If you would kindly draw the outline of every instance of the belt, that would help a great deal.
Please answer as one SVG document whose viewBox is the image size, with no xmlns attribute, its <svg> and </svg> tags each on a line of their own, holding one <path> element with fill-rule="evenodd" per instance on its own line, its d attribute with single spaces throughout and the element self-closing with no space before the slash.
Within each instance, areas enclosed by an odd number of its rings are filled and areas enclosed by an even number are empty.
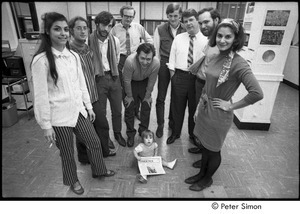
<svg viewBox="0 0 300 214">
<path fill-rule="evenodd" d="M 175 69 L 175 73 L 176 72 L 188 75 L 193 75 L 190 71 L 186 71 L 179 69 Z"/>
<path fill-rule="evenodd" d="M 206 81 L 200 78 L 197 78 L 197 81 L 203 84 L 205 84 Z"/>
<path fill-rule="evenodd" d="M 112 75 L 112 73 L 109 69 L 109 71 L 104 71 L 104 75 Z"/>
</svg>

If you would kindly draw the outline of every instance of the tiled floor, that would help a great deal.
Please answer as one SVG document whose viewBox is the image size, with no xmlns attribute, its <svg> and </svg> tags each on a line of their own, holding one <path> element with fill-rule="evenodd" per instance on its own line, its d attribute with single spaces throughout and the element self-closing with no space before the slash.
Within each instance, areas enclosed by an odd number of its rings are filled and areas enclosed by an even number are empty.
<svg viewBox="0 0 300 214">
<path fill-rule="evenodd" d="M 98 180 L 92 178 L 90 166 L 77 164 L 78 176 L 86 192 L 81 196 L 77 196 L 62 184 L 61 164 L 58 150 L 54 145 L 51 149 L 45 142 L 42 131 L 34 119 L 28 120 L 26 113 L 20 114 L 20 121 L 12 127 L 2 129 L 2 196 L 6 198 L 21 198 L 34 197 L 38 198 L 67 197 L 132 198 L 189 198 L 193 199 L 214 198 L 228 198 L 271 199 L 275 198 L 288 199 L 294 199 L 299 198 L 299 91 L 281 83 L 279 89 L 271 119 L 271 126 L 269 131 L 238 130 L 234 124 L 227 136 L 222 152 L 222 162 L 220 167 L 213 178 L 214 182 L 212 186 L 201 192 L 193 192 L 188 189 L 189 185 L 184 183 L 184 179 L 197 173 L 198 169 L 194 168 L 190 165 L 201 157 L 199 155 L 191 154 L 186 150 L 193 146 L 189 141 L 187 131 L 187 121 L 185 120 L 181 138 L 171 145 L 166 145 L 169 129 L 165 126 L 163 138 L 157 140 L 159 147 L 159 152 L 165 159 L 170 160 L 177 158 L 178 162 L 174 170 L 166 169 L 166 175 L 148 177 L 148 184 L 142 184 L 136 181 L 135 177 L 137 172 L 136 162 L 132 152 L 133 148 L 118 147 L 117 156 L 104 159 L 107 167 L 116 171 L 116 176 Z M 156 130 L 155 102 L 152 105 L 150 129 Z M 157 92 L 155 87 L 153 94 L 153 100 L 155 100 Z M 122 133 L 125 133 L 126 126 L 124 122 Z M 136 137 L 137 142 L 140 137 Z"/>
</svg>

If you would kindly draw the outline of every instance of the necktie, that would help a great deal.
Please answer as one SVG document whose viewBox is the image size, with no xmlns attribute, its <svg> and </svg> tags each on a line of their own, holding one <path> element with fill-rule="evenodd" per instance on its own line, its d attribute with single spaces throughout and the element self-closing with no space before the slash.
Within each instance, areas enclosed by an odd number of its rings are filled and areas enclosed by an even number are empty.
<svg viewBox="0 0 300 214">
<path fill-rule="evenodd" d="M 193 38 L 196 36 L 192 35 L 188 35 L 190 36 L 189 48 L 188 55 L 188 67 L 190 67 L 193 63 L 193 41 L 194 43 Z"/>
<path fill-rule="evenodd" d="M 131 54 L 130 43 L 130 36 L 128 31 L 129 27 L 128 25 L 128 27 L 124 27 L 126 30 L 126 43 L 125 41 L 126 47 L 127 55 L 130 55 Z"/>
</svg>

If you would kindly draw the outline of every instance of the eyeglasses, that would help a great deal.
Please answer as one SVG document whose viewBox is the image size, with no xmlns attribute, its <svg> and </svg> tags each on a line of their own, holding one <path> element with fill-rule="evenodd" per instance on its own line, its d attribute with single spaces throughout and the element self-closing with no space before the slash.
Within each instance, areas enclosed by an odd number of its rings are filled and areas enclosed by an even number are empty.
<svg viewBox="0 0 300 214">
<path fill-rule="evenodd" d="M 124 18 L 129 19 L 133 19 L 134 17 L 135 16 L 131 16 L 123 15 Z"/>
<path fill-rule="evenodd" d="M 78 31 L 87 31 L 89 28 L 86 26 L 82 27 L 78 26 L 74 28 Z"/>
</svg>

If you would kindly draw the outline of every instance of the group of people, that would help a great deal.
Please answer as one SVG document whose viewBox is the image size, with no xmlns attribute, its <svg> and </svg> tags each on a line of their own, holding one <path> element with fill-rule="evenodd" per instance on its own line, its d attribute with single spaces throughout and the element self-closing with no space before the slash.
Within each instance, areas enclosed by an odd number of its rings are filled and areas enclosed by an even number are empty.
<svg viewBox="0 0 300 214">
<path fill-rule="evenodd" d="M 63 181 L 75 194 L 83 194 L 84 190 L 77 177 L 74 154 L 73 133 L 75 134 L 79 162 L 91 165 L 92 177 L 96 178 L 113 176 L 115 171 L 107 169 L 103 158 L 116 155 L 115 145 L 110 138 L 106 108 L 108 99 L 111 107 L 114 138 L 120 146 L 134 147 L 136 131 L 134 127 L 135 117 L 140 120 L 138 131 L 143 141 L 134 150 L 134 155 L 138 160 L 142 157 L 158 155 L 153 132 L 149 130 L 149 124 L 152 101 L 152 91 L 157 80 L 158 92 L 156 102 L 157 126 L 155 135 L 159 138 L 163 137 L 165 104 L 168 86 L 171 81 L 169 124 L 172 133 L 167 140 L 167 144 L 172 144 L 180 137 L 187 104 L 188 106 L 188 131 L 191 142 L 196 146 L 188 152 L 202 155 L 202 159 L 192 165 L 201 169 L 199 173 L 186 179 L 186 183 L 191 184 L 190 189 L 198 192 L 212 184 L 212 177 L 221 164 L 221 149 L 233 120 L 233 110 L 253 104 L 263 98 L 263 93 L 247 62 L 237 53 L 244 45 L 244 34 L 243 27 L 233 19 L 221 19 L 217 10 L 213 8 L 205 8 L 197 12 L 193 9 L 183 11 L 179 3 L 168 4 L 166 11 L 168 21 L 156 27 L 153 40 L 142 25 L 132 22 L 135 16 L 135 9 L 127 4 L 120 9 L 121 22 L 116 24 L 113 15 L 106 11 L 100 12 L 94 20 L 96 28 L 90 35 L 87 20 L 79 16 L 73 18 L 69 21 L 61 14 L 53 12 L 42 15 L 41 36 L 41 44 L 31 63 L 34 92 L 34 106 L 35 118 L 43 130 L 47 142 L 54 142 L 59 150 L 62 163 Z M 233 103 L 231 98 L 242 82 L 249 93 L 238 102 Z M 127 142 L 122 135 L 122 110 L 124 106 Z M 163 165 L 170 168 L 174 167 L 176 160 L 169 162 L 163 160 Z M 140 182 L 148 179 L 144 176 L 139 174 Z"/>
</svg>

